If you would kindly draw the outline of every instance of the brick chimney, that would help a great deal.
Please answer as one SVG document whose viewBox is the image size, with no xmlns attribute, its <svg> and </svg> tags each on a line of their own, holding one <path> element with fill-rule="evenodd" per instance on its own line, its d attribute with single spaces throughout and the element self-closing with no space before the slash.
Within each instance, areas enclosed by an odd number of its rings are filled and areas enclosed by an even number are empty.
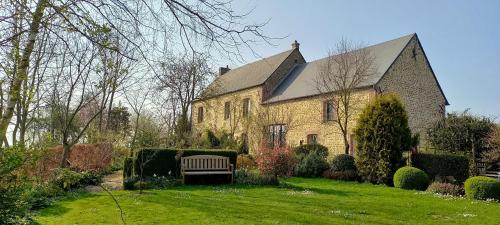
<svg viewBox="0 0 500 225">
<path fill-rule="evenodd" d="M 292 49 L 299 49 L 300 44 L 296 41 L 298 40 L 295 40 L 292 44 Z"/>
<path fill-rule="evenodd" d="M 226 73 L 230 70 L 228 67 L 228 65 L 225 66 L 227 67 L 219 67 L 219 75 L 222 75 Z"/>
</svg>

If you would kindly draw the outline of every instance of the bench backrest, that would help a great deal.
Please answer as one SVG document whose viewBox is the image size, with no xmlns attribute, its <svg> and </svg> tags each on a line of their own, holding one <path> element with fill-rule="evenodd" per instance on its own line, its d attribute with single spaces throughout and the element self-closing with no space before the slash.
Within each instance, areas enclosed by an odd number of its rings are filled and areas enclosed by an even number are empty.
<svg viewBox="0 0 500 225">
<path fill-rule="evenodd" d="M 194 155 L 196 156 L 181 157 L 181 170 L 229 170 L 231 165 L 230 162 L 229 157 L 218 156 L 214 155 Z"/>
</svg>

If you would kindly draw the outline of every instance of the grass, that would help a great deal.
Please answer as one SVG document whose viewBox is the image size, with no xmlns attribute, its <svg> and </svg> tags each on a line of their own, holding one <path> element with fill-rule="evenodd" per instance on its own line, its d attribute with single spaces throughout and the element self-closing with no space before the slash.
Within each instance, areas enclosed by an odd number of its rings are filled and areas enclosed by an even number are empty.
<svg viewBox="0 0 500 225">
<path fill-rule="evenodd" d="M 184 186 L 163 190 L 148 190 L 143 194 L 133 191 L 119 191 L 113 192 L 123 208 L 127 224 L 500 224 L 500 203 L 479 201 L 456 198 L 445 198 L 422 192 L 402 190 L 383 186 L 334 181 L 325 179 L 290 178 L 282 181 L 282 187 L 224 186 Z M 65 199 L 39 212 L 36 219 L 40 224 L 120 224 L 120 214 L 112 199 L 104 193 L 95 193 Z"/>
</svg>

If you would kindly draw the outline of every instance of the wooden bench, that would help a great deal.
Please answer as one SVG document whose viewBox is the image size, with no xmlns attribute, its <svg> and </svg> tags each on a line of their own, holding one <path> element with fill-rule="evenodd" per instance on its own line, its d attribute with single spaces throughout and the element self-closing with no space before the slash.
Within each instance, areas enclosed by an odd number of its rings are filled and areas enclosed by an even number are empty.
<svg viewBox="0 0 500 225">
<path fill-rule="evenodd" d="M 214 155 L 194 155 L 196 156 L 181 157 L 181 174 L 183 178 L 183 183 L 185 183 L 185 179 L 186 175 L 201 175 L 222 174 L 226 174 L 231 176 L 231 183 L 233 183 L 233 164 L 230 163 L 229 157 L 218 156 Z"/>
</svg>

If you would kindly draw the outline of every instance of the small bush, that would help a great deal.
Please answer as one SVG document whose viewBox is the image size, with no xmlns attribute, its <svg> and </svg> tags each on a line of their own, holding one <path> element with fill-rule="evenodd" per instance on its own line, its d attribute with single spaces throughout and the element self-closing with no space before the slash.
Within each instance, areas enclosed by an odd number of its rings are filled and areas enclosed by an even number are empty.
<svg viewBox="0 0 500 225">
<path fill-rule="evenodd" d="M 465 193 L 468 198 L 475 199 L 493 199 L 500 200 L 500 181 L 496 181 L 495 179 L 487 177 L 481 176 L 477 176 L 467 179 L 464 184 Z"/>
<path fill-rule="evenodd" d="M 60 168 L 55 171 L 54 176 L 52 182 L 53 183 L 59 187 L 63 188 L 64 190 L 68 190 L 71 188 L 79 187 L 81 179 L 83 178 L 82 174 L 78 173 L 66 168 Z"/>
<path fill-rule="evenodd" d="M 429 179 L 426 173 L 423 171 L 417 168 L 411 167 L 403 167 L 399 169 L 398 169 L 394 175 L 394 187 L 405 189 L 427 190 L 426 189 L 429 183 Z"/>
<path fill-rule="evenodd" d="M 263 175 L 276 177 L 281 176 L 292 176 L 294 169 L 296 163 L 294 154 L 291 148 L 287 146 L 281 146 L 269 147 L 267 144 L 263 143 L 257 151 L 256 161 L 258 169 Z"/>
<path fill-rule="evenodd" d="M 134 190 L 134 184 L 139 180 L 138 177 L 133 176 L 129 176 L 131 177 L 124 178 L 123 182 L 123 186 L 124 190 Z"/>
<path fill-rule="evenodd" d="M 345 154 L 341 154 L 334 157 L 331 163 L 331 170 L 334 171 L 356 171 L 356 168 L 354 158 L 353 156 Z"/>
<path fill-rule="evenodd" d="M 321 157 L 326 158 L 328 155 L 328 148 L 322 145 L 318 144 L 307 144 L 303 145 L 300 145 L 294 148 L 294 151 L 296 155 L 306 155 L 312 152 L 317 152 Z"/>
<path fill-rule="evenodd" d="M 237 169 L 255 169 L 257 165 L 256 164 L 255 160 L 249 155 L 238 155 L 237 160 Z"/>
<path fill-rule="evenodd" d="M 360 179 L 356 171 L 351 170 L 341 171 L 336 171 L 328 170 L 323 173 L 323 177 L 330 179 L 346 181 L 359 181 Z"/>
<path fill-rule="evenodd" d="M 464 188 L 460 185 L 449 183 L 433 182 L 427 189 L 428 192 L 430 192 L 445 195 L 460 196 L 464 195 Z"/>
<path fill-rule="evenodd" d="M 170 176 L 171 177 L 159 176 L 152 176 L 154 177 L 149 177 L 146 179 L 147 185 L 148 183 L 147 187 L 151 189 L 163 189 L 176 186 L 180 184 L 174 177 Z"/>
<path fill-rule="evenodd" d="M 467 179 L 469 172 L 469 160 L 467 157 L 463 156 L 447 154 L 438 154 L 420 153 L 416 153 L 411 155 L 411 162 L 412 166 L 421 169 L 429 175 L 431 179 L 436 179 L 437 176 L 442 177 L 453 176 L 459 183 L 463 183 Z"/>
<path fill-rule="evenodd" d="M 254 170 L 242 169 L 240 169 L 235 171 L 235 175 L 234 179 L 236 184 L 255 185 L 279 185 L 279 181 L 276 177 L 267 175 L 260 175 L 258 171 Z"/>
<path fill-rule="evenodd" d="M 305 177 L 316 177 L 321 175 L 324 171 L 329 169 L 329 166 L 327 162 L 325 157 L 318 151 L 312 151 L 307 154 L 303 155 L 304 154 L 298 154 L 297 157 L 297 164 L 295 168 L 295 174 L 296 176 Z"/>
</svg>

